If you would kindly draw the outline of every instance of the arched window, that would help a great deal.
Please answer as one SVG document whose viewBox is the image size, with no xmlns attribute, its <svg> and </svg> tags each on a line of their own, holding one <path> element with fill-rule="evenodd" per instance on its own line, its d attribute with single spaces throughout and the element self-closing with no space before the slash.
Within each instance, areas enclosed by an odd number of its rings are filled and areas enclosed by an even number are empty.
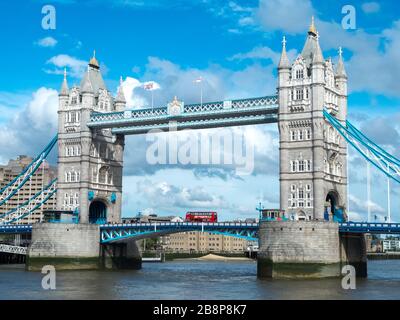
<svg viewBox="0 0 400 320">
<path fill-rule="evenodd" d="M 99 183 L 107 184 L 108 183 L 109 169 L 108 167 L 104 166 L 100 168 L 99 173 Z"/>
<path fill-rule="evenodd" d="M 298 136 L 300 141 L 303 140 L 304 135 L 303 137 L 303 131 L 301 130 L 298 131 Z"/>
</svg>

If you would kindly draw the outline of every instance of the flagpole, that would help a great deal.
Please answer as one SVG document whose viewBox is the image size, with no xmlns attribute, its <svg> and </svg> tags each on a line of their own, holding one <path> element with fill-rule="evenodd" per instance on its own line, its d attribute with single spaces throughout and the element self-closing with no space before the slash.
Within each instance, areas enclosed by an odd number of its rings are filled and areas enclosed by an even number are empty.
<svg viewBox="0 0 400 320">
<path fill-rule="evenodd" d="M 200 96 L 201 100 L 201 107 L 203 104 L 203 82 L 202 80 L 200 84 L 201 98 Z"/>
</svg>

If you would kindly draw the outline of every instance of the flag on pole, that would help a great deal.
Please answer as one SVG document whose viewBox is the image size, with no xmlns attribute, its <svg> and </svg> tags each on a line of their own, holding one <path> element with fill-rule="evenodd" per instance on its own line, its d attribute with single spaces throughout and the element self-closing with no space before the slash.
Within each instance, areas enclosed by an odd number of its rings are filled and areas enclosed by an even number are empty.
<svg viewBox="0 0 400 320">
<path fill-rule="evenodd" d="M 154 84 L 151 82 L 147 83 L 146 82 L 143 86 L 144 89 L 148 91 L 152 91 L 154 88 Z"/>
<path fill-rule="evenodd" d="M 204 80 L 202 79 L 204 78 L 200 77 L 195 80 L 193 81 L 196 83 L 200 83 Z"/>
</svg>

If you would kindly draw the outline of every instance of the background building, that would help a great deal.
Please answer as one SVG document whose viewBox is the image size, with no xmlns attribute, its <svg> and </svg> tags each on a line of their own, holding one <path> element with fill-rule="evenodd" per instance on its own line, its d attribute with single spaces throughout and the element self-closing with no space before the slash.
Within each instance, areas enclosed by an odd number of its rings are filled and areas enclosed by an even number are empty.
<svg viewBox="0 0 400 320">
<path fill-rule="evenodd" d="M 252 242 L 244 239 L 205 232 L 192 231 L 194 232 L 177 233 L 162 237 L 161 240 L 163 248 L 167 251 L 183 253 L 207 253 L 212 252 L 243 253 Z"/>
<path fill-rule="evenodd" d="M 17 194 L 7 201 L 4 205 L 0 206 L 0 214 L 3 214 L 17 207 L 34 196 L 35 194 L 39 192 L 52 181 L 56 177 L 57 169 L 49 165 L 48 161 L 44 161 L 32 177 Z M 4 187 L 22 172 L 34 159 L 23 154 L 15 159 L 10 160 L 7 165 L 0 166 L 0 189 Z M 45 210 L 54 210 L 56 207 L 56 195 L 54 194 L 45 204 L 31 215 L 19 221 L 20 224 L 30 224 L 40 221 Z"/>
</svg>

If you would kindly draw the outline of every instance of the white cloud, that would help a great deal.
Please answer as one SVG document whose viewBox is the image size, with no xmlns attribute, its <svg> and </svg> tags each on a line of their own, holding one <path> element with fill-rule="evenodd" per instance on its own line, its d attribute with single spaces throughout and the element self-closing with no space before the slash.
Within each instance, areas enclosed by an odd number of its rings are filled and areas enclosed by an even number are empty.
<svg viewBox="0 0 400 320">
<path fill-rule="evenodd" d="M 230 60 L 240 60 L 271 60 L 275 66 L 277 66 L 279 62 L 281 54 L 281 52 L 277 52 L 270 48 L 271 47 L 263 46 L 264 47 L 259 46 L 261 47 L 256 47 L 251 50 L 251 51 L 244 53 L 240 53 L 236 54 L 229 58 L 227 59 Z M 292 49 L 287 52 L 289 60 L 293 61 L 298 54 L 297 50 L 293 49 Z"/>
<path fill-rule="evenodd" d="M 349 194 L 350 209 L 351 211 L 367 213 L 368 209 L 368 205 L 372 214 L 385 214 L 386 210 L 376 203 L 370 200 L 368 203 L 368 201 L 364 201 L 351 194 Z"/>
<path fill-rule="evenodd" d="M 49 36 L 50 37 L 47 37 L 40 39 L 36 42 L 37 45 L 43 47 L 55 47 L 57 45 L 58 41 L 54 38 Z"/>
<path fill-rule="evenodd" d="M 293 34 L 304 33 L 304 30 L 308 27 L 307 24 L 311 22 L 311 16 L 315 13 L 310 0 L 260 0 L 258 9 L 256 11 L 256 15 L 260 24 L 268 31 L 282 30 L 288 33 Z"/>
<path fill-rule="evenodd" d="M 20 154 L 25 154 L 33 156 L 37 155 L 57 132 L 57 120 L 58 98 L 58 91 L 42 87 L 33 93 L 29 102 L 21 109 L 15 112 L 14 117 L 10 119 L 8 123 L 0 127 L 0 161 L 3 163 Z"/>
<path fill-rule="evenodd" d="M 361 7 L 362 7 L 363 12 L 367 14 L 374 13 L 376 13 L 380 11 L 380 4 L 376 2 L 365 2 L 367 3 L 363 3 Z"/>
<path fill-rule="evenodd" d="M 148 179 L 137 182 L 137 192 L 148 200 L 153 206 L 161 209 L 164 208 L 166 209 L 175 207 L 176 208 L 183 208 L 187 209 L 192 208 L 223 208 L 227 206 L 226 202 L 223 197 L 208 193 L 203 187 L 195 187 L 191 188 L 174 186 L 166 182 L 153 182 Z"/>
<path fill-rule="evenodd" d="M 48 69 L 45 70 L 46 73 L 55 74 L 63 74 L 64 68 L 68 68 L 69 75 L 75 78 L 81 78 L 87 67 L 87 62 L 65 54 L 60 54 L 49 59 L 46 64 L 52 65 L 56 68 L 52 70 Z"/>
</svg>

